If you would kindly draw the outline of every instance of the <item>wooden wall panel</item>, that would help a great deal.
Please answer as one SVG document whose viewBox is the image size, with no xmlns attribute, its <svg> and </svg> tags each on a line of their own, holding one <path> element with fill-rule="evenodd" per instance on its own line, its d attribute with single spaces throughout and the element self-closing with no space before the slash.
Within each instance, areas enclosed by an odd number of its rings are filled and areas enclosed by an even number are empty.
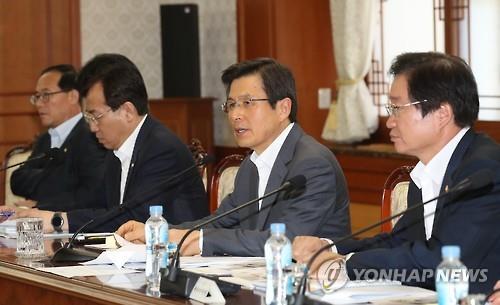
<svg viewBox="0 0 500 305">
<path fill-rule="evenodd" d="M 333 49 L 328 0 L 317 0 L 313 1 L 301 0 L 238 0 L 238 34 L 239 60 L 251 59 L 256 57 L 265 56 L 273 57 L 290 68 L 293 72 L 295 77 L 299 103 L 298 120 L 306 132 L 319 140 L 328 111 L 318 108 L 317 90 L 322 87 L 332 88 L 336 77 L 333 55 Z"/>
<path fill-rule="evenodd" d="M 80 67 L 80 35 L 79 0 L 8 0 L 0 2 L 0 159 L 2 159 L 6 152 L 15 146 L 31 142 L 37 134 L 43 131 L 34 107 L 29 104 L 28 99 L 33 92 L 41 70 L 50 65 L 68 63 Z M 0 198 L 3 198 L 3 188 L 0 188 Z M 0 184 L 3 185 L 3 176 L 0 174 Z"/>
<path fill-rule="evenodd" d="M 6 95 L 32 92 L 39 72 L 43 67 L 47 61 L 48 49 L 46 45 L 48 34 L 45 30 L 47 25 L 46 15 L 46 1 L 20 0 L 18 1 L 0 1 L 0 95 Z"/>
<path fill-rule="evenodd" d="M 151 114 L 159 120 L 175 133 L 184 143 L 189 143 L 192 138 L 198 138 L 201 142 L 202 146 L 210 153 L 214 153 L 213 140 L 213 98 L 168 98 L 166 99 L 154 99 L 149 101 L 150 110 Z"/>
</svg>

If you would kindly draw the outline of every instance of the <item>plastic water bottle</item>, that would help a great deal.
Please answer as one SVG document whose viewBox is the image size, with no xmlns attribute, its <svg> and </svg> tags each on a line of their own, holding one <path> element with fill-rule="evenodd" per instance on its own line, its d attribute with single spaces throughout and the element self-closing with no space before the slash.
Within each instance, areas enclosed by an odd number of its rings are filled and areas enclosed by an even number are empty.
<svg viewBox="0 0 500 305">
<path fill-rule="evenodd" d="M 292 264 L 292 253 L 291 244 L 285 233 L 285 224 L 281 223 L 273 223 L 271 226 L 271 235 L 265 244 L 265 253 L 267 277 L 266 298 L 266 305 L 283 305 L 287 304 L 286 298 L 291 289 L 291 278 L 288 278 L 284 269 Z"/>
<path fill-rule="evenodd" d="M 468 282 L 468 271 L 465 265 L 460 260 L 460 247 L 456 246 L 442 246 L 442 253 L 443 261 L 438 266 L 436 270 L 436 290 L 438 294 L 438 305 L 456 305 L 460 299 L 466 297 L 468 294 L 469 283 Z"/>
<path fill-rule="evenodd" d="M 168 242 L 168 223 L 162 216 L 163 208 L 160 204 L 156 206 L 150 206 L 150 218 L 145 222 L 146 256 L 146 280 L 148 285 L 148 289 L 152 291 L 159 291 L 161 274 L 160 273 L 160 268 L 165 268 L 168 264 L 168 257 L 166 249 Z"/>
</svg>

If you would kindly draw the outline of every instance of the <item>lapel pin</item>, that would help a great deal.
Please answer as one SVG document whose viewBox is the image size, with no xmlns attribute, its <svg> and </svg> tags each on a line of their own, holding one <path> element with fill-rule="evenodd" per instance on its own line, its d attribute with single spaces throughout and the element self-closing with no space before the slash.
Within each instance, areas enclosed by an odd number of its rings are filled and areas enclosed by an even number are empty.
<svg viewBox="0 0 500 305">
<path fill-rule="evenodd" d="M 448 192 L 449 188 L 449 187 L 447 184 L 444 189 L 445 192 Z"/>
</svg>

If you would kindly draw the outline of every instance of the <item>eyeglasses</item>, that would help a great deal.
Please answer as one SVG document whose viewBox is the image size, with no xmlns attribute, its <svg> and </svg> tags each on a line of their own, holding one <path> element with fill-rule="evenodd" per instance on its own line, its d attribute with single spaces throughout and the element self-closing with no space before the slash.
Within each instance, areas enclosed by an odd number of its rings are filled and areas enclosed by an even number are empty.
<svg viewBox="0 0 500 305">
<path fill-rule="evenodd" d="M 250 96 L 242 96 L 237 98 L 237 100 L 234 100 L 230 98 L 224 103 L 221 106 L 222 111 L 226 113 L 229 113 L 235 110 L 237 106 L 241 106 L 246 110 L 251 108 L 259 101 L 269 101 L 269 99 L 265 98 L 254 98 Z"/>
<path fill-rule="evenodd" d="M 49 101 L 50 97 L 50 96 L 61 93 L 65 93 L 69 91 L 70 90 L 60 90 L 62 91 L 48 92 L 35 93 L 34 95 L 30 96 L 30 102 L 32 105 L 36 105 L 37 102 L 40 101 L 43 103 L 47 103 Z"/>
<path fill-rule="evenodd" d="M 97 115 L 94 115 L 88 112 L 84 112 L 83 115 L 85 120 L 88 124 L 95 123 L 93 124 L 98 124 L 98 120 L 102 118 L 106 113 L 113 110 L 114 109 L 110 108 L 105 111 L 104 112 Z"/>
<path fill-rule="evenodd" d="M 410 102 L 409 103 L 401 105 L 396 105 L 390 102 L 385 105 L 385 108 L 389 116 L 393 116 L 397 117 L 402 109 L 406 107 L 423 103 L 428 102 L 428 100 L 424 100 L 420 101 Z"/>
</svg>

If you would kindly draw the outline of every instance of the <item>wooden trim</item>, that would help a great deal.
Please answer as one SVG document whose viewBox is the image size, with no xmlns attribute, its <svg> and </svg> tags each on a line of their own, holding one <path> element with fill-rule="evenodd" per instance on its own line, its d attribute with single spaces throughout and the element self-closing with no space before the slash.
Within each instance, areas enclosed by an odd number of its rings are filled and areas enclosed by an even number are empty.
<svg viewBox="0 0 500 305">
<path fill-rule="evenodd" d="M 244 159 L 244 155 L 238 154 L 234 154 L 225 157 L 215 166 L 212 177 L 210 180 L 210 186 L 209 190 L 210 200 L 210 212 L 213 213 L 218 207 L 218 193 L 220 178 L 224 170 L 230 167 L 238 167 Z"/>
<path fill-rule="evenodd" d="M 410 180 L 410 172 L 413 170 L 414 166 L 401 166 L 393 171 L 388 177 L 385 183 L 382 196 L 381 215 L 381 219 L 387 218 L 392 215 L 391 208 L 391 198 L 392 192 L 396 185 L 401 182 Z M 392 229 L 392 224 L 390 221 L 381 225 L 382 232 L 390 232 Z"/>
<path fill-rule="evenodd" d="M 179 302 L 171 301 L 165 299 L 153 298 L 134 292 L 127 291 L 123 289 L 117 289 L 99 284 L 75 279 L 69 279 L 56 275 L 35 270 L 27 267 L 0 261 L 0 279 L 5 279 L 9 281 L 24 284 L 31 288 L 41 288 L 48 294 L 52 293 L 66 296 L 72 299 L 80 300 L 88 302 L 87 304 L 107 304 L 128 305 L 141 304 L 145 305 L 152 304 L 179 304 Z M 85 304 L 81 302 L 78 304 Z"/>
<path fill-rule="evenodd" d="M 81 67 L 81 39 L 80 16 L 80 0 L 73 0 L 69 2 L 70 8 L 70 12 L 69 16 L 70 20 L 69 25 L 70 23 L 71 41 L 71 59 L 73 64 L 77 69 Z"/>
</svg>

